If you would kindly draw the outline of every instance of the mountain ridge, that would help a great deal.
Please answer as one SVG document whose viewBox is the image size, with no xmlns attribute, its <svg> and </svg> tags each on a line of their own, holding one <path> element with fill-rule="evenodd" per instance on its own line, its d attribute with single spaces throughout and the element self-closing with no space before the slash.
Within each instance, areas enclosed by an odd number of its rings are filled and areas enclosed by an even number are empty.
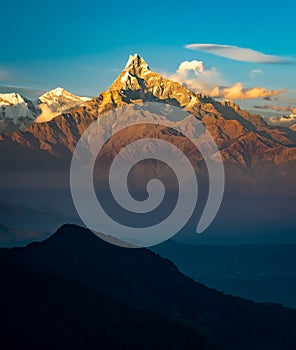
<svg viewBox="0 0 296 350">
<path fill-rule="evenodd" d="M 0 134 L 3 132 L 12 132 L 16 130 L 25 130 L 29 125 L 33 123 L 37 116 L 39 112 L 37 107 L 28 99 L 20 94 L 16 93 L 6 93 L 4 94 L 0 94 Z"/>
<path fill-rule="evenodd" d="M 294 131 L 288 129 L 268 125 L 261 116 L 251 114 L 240 109 L 239 106 L 229 101 L 218 102 L 203 94 L 195 94 L 179 83 L 169 80 L 150 70 L 148 64 L 137 54 L 130 57 L 126 66 L 107 91 L 75 108 L 65 112 L 48 122 L 35 123 L 22 132 L 0 135 L 0 149 L 4 144 L 15 143 L 29 150 L 40 149 L 55 157 L 61 158 L 70 157 L 81 135 L 91 123 L 107 111 L 124 106 L 147 102 L 157 102 L 171 104 L 187 111 L 204 124 L 217 143 L 226 166 L 228 165 L 250 184 L 254 183 L 252 176 L 257 173 L 261 177 L 265 167 L 270 168 L 276 166 L 284 167 L 277 174 L 284 182 L 289 175 L 289 169 L 294 166 L 296 159 L 296 135 Z M 180 144 L 181 149 L 185 147 Z"/>
<path fill-rule="evenodd" d="M 53 236 L 42 242 L 29 244 L 26 248 L 4 249 L 0 250 L 1 269 L 8 268 L 12 264 L 16 267 L 20 266 L 35 276 L 29 278 L 38 282 L 36 275 L 54 280 L 54 288 L 58 287 L 56 278 L 83 286 L 96 293 L 102 293 L 108 297 L 143 313 L 151 312 L 176 322 L 180 322 L 207 339 L 206 344 L 212 344 L 214 348 L 222 350 L 231 348 L 244 350 L 268 348 L 276 350 L 280 348 L 287 350 L 293 349 L 295 338 L 293 331 L 296 318 L 296 312 L 278 305 L 264 305 L 229 296 L 208 288 L 181 274 L 173 263 L 146 249 L 128 249 L 108 244 L 97 237 L 88 230 L 74 225 L 63 225 Z M 18 273 L 17 278 L 10 281 L 11 289 L 15 290 L 20 278 Z M 46 288 L 38 289 L 38 300 L 44 300 Z M 123 321 L 125 316 L 110 309 L 119 320 Z M 49 321 L 53 317 L 49 312 L 42 316 Z M 71 289 L 66 292 L 67 297 L 73 302 Z M 53 293 L 64 298 L 64 292 L 60 289 L 59 293 Z M 93 320 L 97 323 L 102 314 L 96 313 L 97 318 Z M 90 315 L 82 321 L 89 323 Z M 0 294 L 7 289 L 6 285 L 0 290 Z M 82 306 L 87 305 L 84 298 Z M 101 326 L 96 330 L 100 334 Z M 24 294 L 21 300 L 26 300 Z"/>
<path fill-rule="evenodd" d="M 69 166 L 73 152 L 81 136 L 90 124 L 104 114 L 115 109 L 129 107 L 137 114 L 136 106 L 148 102 L 153 102 L 173 105 L 180 108 L 202 122 L 214 139 L 220 151 L 226 173 L 226 188 L 233 192 L 248 191 L 269 193 L 270 189 L 275 190 L 274 183 L 282 184 L 277 187 L 290 193 L 296 193 L 293 171 L 296 166 L 296 134 L 293 130 L 268 125 L 261 116 L 248 113 L 232 102 L 228 101 L 219 102 L 203 94 L 195 94 L 179 83 L 166 79 L 159 74 L 150 71 L 148 64 L 137 54 L 130 57 L 124 69 L 106 91 L 79 106 L 69 110 L 47 122 L 34 123 L 24 131 L 0 135 L 0 150 L 3 155 L 0 163 L 7 169 L 18 168 L 21 153 L 26 160 L 27 167 L 31 169 L 39 169 L 41 165 L 34 160 L 40 157 L 43 169 L 49 164 L 57 163 L 57 169 L 63 161 L 65 170 Z M 115 140 L 104 147 L 107 158 L 119 152 L 121 146 L 140 138 L 162 138 L 171 142 L 171 131 L 160 127 L 143 129 L 134 125 L 131 130 L 120 137 L 121 145 Z M 190 154 L 192 163 L 197 172 L 203 172 L 205 167 L 199 152 L 193 152 L 191 143 L 181 134 L 172 141 L 186 154 Z M 154 175 L 155 167 L 147 163 L 140 172 Z M 192 125 L 188 124 L 184 125 L 185 129 L 192 130 Z M 8 159 L 5 155 L 9 153 L 13 155 Z"/>
<path fill-rule="evenodd" d="M 61 87 L 58 87 L 45 93 L 39 97 L 37 102 L 38 108 L 42 111 L 37 117 L 35 121 L 36 123 L 43 122 L 47 122 L 59 115 L 66 112 L 71 109 L 79 106 L 85 102 L 90 100 L 92 98 L 78 96 L 73 94 Z"/>
<path fill-rule="evenodd" d="M 165 348 L 178 349 L 183 346 L 189 349 L 195 349 L 197 345 L 203 350 L 214 349 L 203 335 L 179 321 L 153 312 L 139 310 L 109 295 L 102 293 L 74 280 L 53 274 L 24 267 L 17 264 L 3 261 L 0 256 L 2 283 L 0 303 L 1 307 L 0 323 L 1 327 L 1 345 L 7 349 L 12 349 L 23 347 L 33 349 L 79 349 L 83 348 L 95 349 L 99 346 L 110 349 L 124 349 L 129 350 L 159 348 Z M 18 288 L 15 283 L 22 285 L 21 296 Z"/>
<path fill-rule="evenodd" d="M 79 106 L 91 98 L 77 96 L 62 88 L 58 87 L 45 93 L 38 98 L 37 101 L 33 101 L 17 93 L 10 93 L 0 94 L 0 135 L 7 132 L 10 133 L 16 131 L 23 131 L 35 122 L 44 122 L 52 120 L 55 117 L 71 109 Z"/>
</svg>

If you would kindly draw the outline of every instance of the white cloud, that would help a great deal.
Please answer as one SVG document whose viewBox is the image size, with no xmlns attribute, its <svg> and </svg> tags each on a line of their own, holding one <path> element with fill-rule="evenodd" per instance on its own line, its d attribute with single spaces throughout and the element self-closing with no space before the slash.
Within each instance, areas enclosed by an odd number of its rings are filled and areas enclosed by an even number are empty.
<svg viewBox="0 0 296 350">
<path fill-rule="evenodd" d="M 184 85 L 189 89 L 195 92 L 209 94 L 214 89 L 216 85 L 224 85 L 226 84 L 219 72 L 213 67 L 209 68 L 205 67 L 203 61 L 192 60 L 194 61 L 185 61 L 181 62 L 177 70 L 174 74 L 165 74 L 169 79 L 180 82 Z"/>
<path fill-rule="evenodd" d="M 194 61 L 185 61 L 180 64 L 178 69 L 176 73 L 182 75 L 187 75 L 188 71 L 194 71 L 196 75 L 198 75 L 202 72 L 204 72 L 204 65 L 202 61 L 192 60 Z"/>
<path fill-rule="evenodd" d="M 181 83 L 191 90 L 198 93 L 203 93 L 212 97 L 229 99 L 230 100 L 243 100 L 261 98 L 265 98 L 283 93 L 286 90 L 269 90 L 263 87 L 244 88 L 242 83 L 238 82 L 231 86 L 227 86 L 219 72 L 214 67 L 210 68 L 206 68 L 203 61 L 192 60 L 194 61 L 182 61 L 175 74 L 167 75 L 169 79 L 177 81 Z"/>
<path fill-rule="evenodd" d="M 281 64 L 295 64 L 296 62 L 291 59 L 292 58 L 278 56 L 274 55 L 265 54 L 261 52 L 246 48 L 242 48 L 235 46 L 226 45 L 210 44 L 188 44 L 190 45 L 185 45 L 185 47 L 192 50 L 196 50 L 214 54 L 215 55 L 235 60 L 240 61 L 256 63 Z"/>
<path fill-rule="evenodd" d="M 203 61 L 200 61 L 194 60 L 192 61 L 184 61 L 180 64 L 178 69 L 176 73 L 181 75 L 182 76 L 187 76 L 188 72 L 193 72 L 197 77 L 201 76 L 217 78 L 219 75 L 215 68 L 207 69 L 205 67 Z"/>
<path fill-rule="evenodd" d="M 224 83 L 222 78 L 218 71 L 214 67 L 210 68 L 206 68 L 203 61 L 192 60 L 194 61 L 183 61 L 179 66 L 175 74 L 170 78 L 174 77 L 176 80 L 181 81 L 185 80 L 188 81 L 191 79 L 194 81 L 198 80 L 204 83 L 211 84 Z"/>
<path fill-rule="evenodd" d="M 261 75 L 262 74 L 262 70 L 260 69 L 253 69 L 251 72 L 250 76 L 253 80 L 256 76 L 257 75 Z"/>
</svg>

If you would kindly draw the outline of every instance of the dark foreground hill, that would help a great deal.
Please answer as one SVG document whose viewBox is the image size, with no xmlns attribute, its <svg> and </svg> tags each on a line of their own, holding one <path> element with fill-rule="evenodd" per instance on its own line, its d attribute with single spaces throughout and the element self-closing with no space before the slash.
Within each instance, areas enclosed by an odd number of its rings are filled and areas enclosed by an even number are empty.
<svg viewBox="0 0 296 350">
<path fill-rule="evenodd" d="M 282 349 L 294 349 L 296 338 L 294 330 L 296 323 L 296 311 L 276 305 L 263 305 L 224 295 L 206 287 L 181 274 L 171 262 L 145 249 L 128 249 L 110 245 L 98 238 L 86 229 L 71 225 L 64 225 L 52 237 L 41 243 L 34 243 L 24 248 L 2 249 L 0 253 L 1 287 L 0 292 L 1 314 L 0 312 L 1 349 L 94 349 L 212 349 Z"/>
<path fill-rule="evenodd" d="M 17 265 L 5 265 L 0 267 L 2 284 L 1 291 L 1 337 L 0 344 L 2 349 L 104 349 L 178 349 L 184 347 L 188 349 L 212 349 L 206 338 L 179 321 L 167 318 L 152 312 L 138 310 L 121 302 L 116 299 L 91 289 L 79 283 L 45 273 L 40 273 L 22 268 Z"/>
</svg>

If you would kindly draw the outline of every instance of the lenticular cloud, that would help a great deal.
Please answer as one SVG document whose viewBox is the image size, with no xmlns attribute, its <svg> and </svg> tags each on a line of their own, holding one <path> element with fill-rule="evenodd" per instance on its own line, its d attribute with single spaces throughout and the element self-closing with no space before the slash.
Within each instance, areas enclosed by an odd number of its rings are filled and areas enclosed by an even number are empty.
<svg viewBox="0 0 296 350">
<path fill-rule="evenodd" d="M 184 46 L 189 49 L 201 51 L 214 54 L 218 56 L 240 61 L 256 63 L 281 64 L 295 64 L 296 62 L 290 58 L 273 55 L 265 54 L 261 52 L 246 48 L 241 48 L 236 46 L 213 44 L 191 44 Z"/>
</svg>

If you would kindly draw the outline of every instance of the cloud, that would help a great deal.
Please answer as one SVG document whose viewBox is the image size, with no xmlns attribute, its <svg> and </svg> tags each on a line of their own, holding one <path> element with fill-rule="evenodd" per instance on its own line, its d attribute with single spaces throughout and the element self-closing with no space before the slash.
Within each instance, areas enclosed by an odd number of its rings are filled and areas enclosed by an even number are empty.
<svg viewBox="0 0 296 350">
<path fill-rule="evenodd" d="M 192 60 L 194 61 L 182 61 L 175 74 L 167 75 L 169 79 L 177 81 L 181 83 L 192 91 L 199 93 L 203 93 L 211 97 L 228 99 L 231 100 L 242 100 L 260 98 L 265 98 L 283 93 L 286 90 L 268 90 L 262 87 L 244 88 L 242 83 L 238 82 L 231 86 L 224 86 L 226 85 L 218 71 L 214 68 L 206 68 L 203 61 Z"/>
<path fill-rule="evenodd" d="M 294 124 L 296 123 L 296 114 L 291 114 L 287 116 L 272 116 L 267 120 L 269 124 L 276 126 L 282 126 L 289 127 Z"/>
<path fill-rule="evenodd" d="M 277 103 L 282 105 L 283 106 L 296 106 L 296 90 L 290 89 L 288 89 L 290 90 L 286 93 L 277 97 L 278 98 L 273 98 L 272 100 L 277 102 Z"/>
<path fill-rule="evenodd" d="M 190 71 L 194 71 L 198 76 L 199 74 L 199 73 L 204 71 L 204 65 L 202 61 L 192 60 L 194 61 L 185 61 L 180 64 L 178 70 L 177 69 L 177 74 L 184 75 L 186 76 L 189 70 Z"/>
<path fill-rule="evenodd" d="M 254 106 L 254 108 L 261 109 L 267 109 L 279 112 L 291 112 L 292 114 L 296 114 L 296 107 L 289 106 L 285 106 L 269 105 L 263 105 L 261 106 Z"/>
<path fill-rule="evenodd" d="M 269 90 L 265 88 L 259 87 L 248 88 L 244 88 L 242 83 L 238 82 L 232 86 L 221 89 L 219 88 L 217 92 L 218 92 L 217 96 L 215 97 L 222 97 L 231 100 L 243 100 L 260 98 L 264 98 L 272 96 L 278 95 L 285 92 L 287 90 Z"/>
<path fill-rule="evenodd" d="M 191 80 L 193 84 L 196 83 L 197 79 L 202 82 L 211 85 L 211 84 L 224 83 L 222 78 L 218 71 L 214 67 L 210 68 L 205 67 L 203 61 L 192 60 L 194 61 L 183 61 L 179 66 L 175 74 L 169 76 L 170 79 L 182 82 L 186 81 L 189 85 Z"/>
<path fill-rule="evenodd" d="M 261 75 L 262 74 L 262 70 L 260 69 L 253 69 L 251 72 L 250 76 L 253 80 L 256 76 L 257 75 Z"/>
<path fill-rule="evenodd" d="M 214 79 L 220 78 L 220 76 L 218 72 L 217 72 L 215 68 L 206 69 L 204 65 L 203 61 L 200 61 L 194 60 L 192 61 L 184 61 L 180 64 L 178 70 L 175 72 L 179 75 L 187 77 L 188 73 L 193 72 L 195 76 L 199 77 L 201 76 L 209 78 Z"/>
<path fill-rule="evenodd" d="M 255 63 L 280 64 L 295 64 L 296 62 L 292 59 L 287 57 L 283 57 L 274 55 L 265 54 L 261 52 L 246 48 L 242 48 L 235 46 L 226 45 L 210 44 L 188 44 L 190 45 L 185 45 L 185 47 L 192 50 L 196 50 L 214 54 L 215 55 L 239 61 Z"/>
<path fill-rule="evenodd" d="M 25 86 L 10 85 L 6 85 L 4 86 L 0 86 L 0 93 L 18 93 L 30 99 L 36 99 L 46 91 L 42 89 L 37 89 Z"/>
<path fill-rule="evenodd" d="M 214 67 L 206 68 L 203 61 L 192 60 L 194 61 L 185 61 L 181 62 L 177 70 L 174 74 L 165 74 L 167 78 L 178 82 L 182 84 L 192 91 L 209 95 L 211 95 L 212 91 L 216 85 L 224 85 L 226 84 L 219 72 Z"/>
<path fill-rule="evenodd" d="M 23 79 L 19 79 L 12 73 L 6 69 L 0 68 L 0 94 L 11 93 L 18 93 L 30 99 L 36 99 L 46 91 L 44 88 L 47 84 L 30 80 Z"/>
<path fill-rule="evenodd" d="M 266 118 L 268 123 L 275 126 L 280 126 L 289 127 L 294 124 L 296 123 L 296 107 L 293 107 L 289 105 L 288 106 L 272 105 L 257 105 L 253 107 L 256 109 L 260 109 L 269 111 L 273 111 L 281 113 L 281 112 L 285 113 L 289 113 L 286 115 L 279 115 L 275 116 L 273 115 Z"/>
</svg>

